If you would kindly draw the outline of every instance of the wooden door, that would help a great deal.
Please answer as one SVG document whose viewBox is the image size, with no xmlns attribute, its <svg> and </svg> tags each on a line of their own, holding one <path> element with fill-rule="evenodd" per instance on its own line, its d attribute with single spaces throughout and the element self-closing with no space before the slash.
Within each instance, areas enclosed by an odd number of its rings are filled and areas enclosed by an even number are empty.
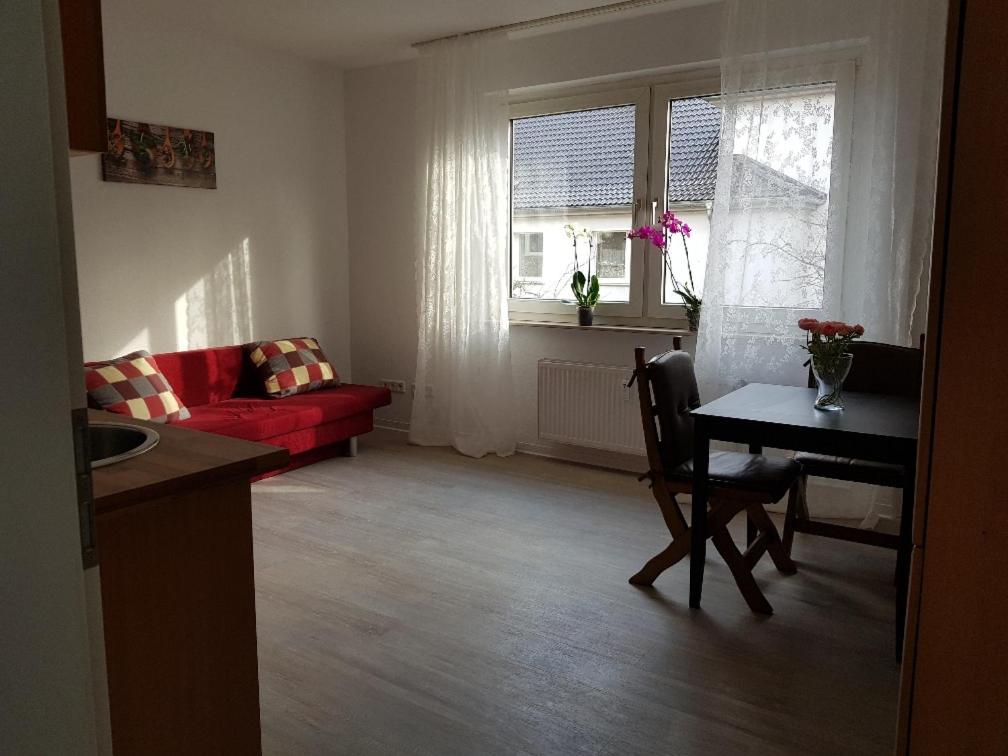
<svg viewBox="0 0 1008 756">
<path fill-rule="evenodd" d="M 1008 28 L 1003 0 L 953 0 L 950 17 L 945 100 L 922 417 L 912 587 L 903 680 L 898 752 L 914 754 L 1008 754 L 1008 503 L 1008 403 L 1004 394 L 1008 376 L 1008 319 L 1004 316 L 1008 294 L 1008 148 Z"/>
</svg>

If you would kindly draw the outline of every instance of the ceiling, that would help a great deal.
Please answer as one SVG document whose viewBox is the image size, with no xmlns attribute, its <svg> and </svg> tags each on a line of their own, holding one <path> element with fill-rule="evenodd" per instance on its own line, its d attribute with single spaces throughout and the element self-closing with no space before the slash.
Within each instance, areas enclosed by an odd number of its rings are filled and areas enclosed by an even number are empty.
<svg viewBox="0 0 1008 756">
<path fill-rule="evenodd" d="M 169 8 L 173 18 L 198 18 L 204 30 L 210 33 L 332 64 L 342 68 L 354 68 L 402 60 L 413 56 L 412 43 L 457 33 L 541 18 L 556 14 L 605 5 L 605 0 L 281 0 L 176 0 L 151 6 L 156 14 L 159 8 Z"/>
</svg>

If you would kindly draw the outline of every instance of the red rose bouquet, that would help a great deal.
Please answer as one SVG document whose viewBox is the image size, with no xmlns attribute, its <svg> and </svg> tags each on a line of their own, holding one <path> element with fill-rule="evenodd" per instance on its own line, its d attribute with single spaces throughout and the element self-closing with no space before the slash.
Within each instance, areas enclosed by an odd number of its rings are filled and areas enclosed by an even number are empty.
<svg viewBox="0 0 1008 756">
<path fill-rule="evenodd" d="M 818 384 L 818 395 L 814 406 L 819 409 L 830 410 L 842 409 L 842 385 L 850 369 L 853 355 L 849 351 L 852 342 L 864 334 L 865 330 L 860 324 L 852 325 L 839 321 L 821 321 L 810 318 L 805 318 L 798 321 L 798 327 L 807 333 L 807 340 L 804 348 L 809 352 L 813 372 Z"/>
</svg>

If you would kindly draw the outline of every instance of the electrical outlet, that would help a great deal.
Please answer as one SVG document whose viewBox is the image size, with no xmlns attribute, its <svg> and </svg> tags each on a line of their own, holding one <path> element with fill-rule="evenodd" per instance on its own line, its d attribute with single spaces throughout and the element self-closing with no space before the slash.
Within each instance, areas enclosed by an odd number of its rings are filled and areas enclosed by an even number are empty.
<svg viewBox="0 0 1008 756">
<path fill-rule="evenodd" d="M 380 383 L 382 386 L 387 388 L 393 393 L 406 394 L 406 381 L 398 379 L 381 379 Z"/>
</svg>

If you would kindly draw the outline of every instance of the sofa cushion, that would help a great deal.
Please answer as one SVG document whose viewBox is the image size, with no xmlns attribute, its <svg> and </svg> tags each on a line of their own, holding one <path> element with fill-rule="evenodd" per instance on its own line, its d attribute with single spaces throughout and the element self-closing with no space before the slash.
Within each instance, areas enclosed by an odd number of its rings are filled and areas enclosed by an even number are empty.
<svg viewBox="0 0 1008 756">
<path fill-rule="evenodd" d="M 299 394 L 278 400 L 250 397 L 229 399 L 214 404 L 190 408 L 191 418 L 181 424 L 186 427 L 254 441 L 261 441 L 340 420 L 389 404 L 392 398 L 388 389 L 380 387 L 345 384 L 339 387 Z"/>
<path fill-rule="evenodd" d="M 94 363 L 85 366 L 85 379 L 89 400 L 105 410 L 139 419 L 162 423 L 186 420 L 191 414 L 174 391 L 171 384 L 161 372 L 155 359 L 147 351 L 138 351 L 106 362 Z"/>
<path fill-rule="evenodd" d="M 338 375 L 323 353 L 315 339 L 307 338 L 293 338 L 284 340 L 255 342 L 247 346 L 250 360 L 255 365 L 267 395 L 274 397 L 285 397 L 339 385 Z"/>
</svg>

